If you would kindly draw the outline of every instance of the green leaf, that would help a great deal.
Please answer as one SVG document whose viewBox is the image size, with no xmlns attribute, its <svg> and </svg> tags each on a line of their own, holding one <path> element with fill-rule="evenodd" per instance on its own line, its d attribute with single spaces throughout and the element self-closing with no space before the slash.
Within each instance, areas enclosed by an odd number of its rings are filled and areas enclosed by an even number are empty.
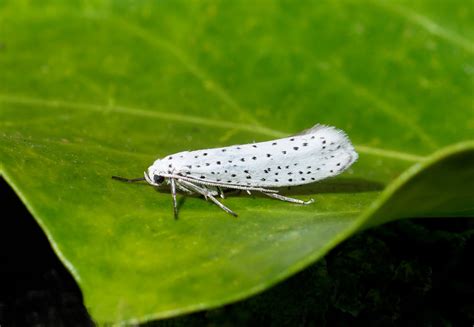
<svg viewBox="0 0 474 327">
<path fill-rule="evenodd" d="M 166 317 L 221 305 L 252 295 L 300 270 L 360 229 L 405 217 L 474 216 L 474 172 L 473 41 L 473 11 L 463 0 L 436 5 L 430 1 L 372 1 L 322 2 L 264 1 L 250 4 L 243 1 L 100 2 L 42 1 L 40 7 L 34 2 L 5 1 L 0 4 L 0 169 L 46 233 L 54 249 L 80 285 L 87 308 L 97 322 L 133 322 Z M 339 177 L 286 192 L 304 200 L 314 196 L 316 203 L 309 206 L 292 205 L 257 195 L 234 194 L 223 201 L 240 215 L 237 220 L 199 197 L 180 197 L 180 220 L 174 221 L 169 190 L 157 191 L 143 184 L 126 184 L 111 180 L 110 175 L 137 177 L 157 158 L 174 152 L 271 139 L 297 132 L 318 122 L 344 129 L 356 145 L 361 159 L 348 171 Z"/>
</svg>

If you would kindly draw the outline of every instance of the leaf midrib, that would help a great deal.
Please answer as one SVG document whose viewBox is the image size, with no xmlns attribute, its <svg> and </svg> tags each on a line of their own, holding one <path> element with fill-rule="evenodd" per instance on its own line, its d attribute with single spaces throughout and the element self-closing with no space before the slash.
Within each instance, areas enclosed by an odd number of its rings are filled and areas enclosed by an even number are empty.
<svg viewBox="0 0 474 327">
<path fill-rule="evenodd" d="M 108 18 L 119 28 L 139 38 L 152 47 L 166 50 L 178 59 L 184 67 L 206 86 L 206 88 L 214 94 L 222 101 L 242 114 L 258 128 L 263 126 L 245 109 L 218 83 L 212 79 L 181 49 L 170 41 L 150 32 L 137 24 L 134 24 L 119 17 L 113 15 Z M 437 148 L 436 144 L 426 132 L 411 119 L 407 116 L 399 113 L 394 107 L 381 100 L 364 87 L 356 84 L 352 81 L 342 72 L 338 71 L 336 74 L 338 78 L 351 88 L 357 94 L 365 98 L 374 104 L 376 108 L 395 121 L 401 123 L 418 135 L 421 139 L 429 148 L 433 149 Z M 320 65 L 315 66 L 321 70 Z M 274 134 L 270 136 L 280 137 Z M 333 71 L 332 78 L 335 76 Z"/>
<path fill-rule="evenodd" d="M 0 94 L 0 102 L 36 106 L 40 106 L 48 108 L 55 108 L 62 107 L 74 110 L 84 110 L 104 113 L 113 112 L 138 116 L 156 118 L 185 123 L 196 124 L 227 129 L 232 128 L 237 130 L 250 132 L 272 137 L 284 137 L 290 134 L 262 126 L 243 124 L 227 121 L 216 120 L 188 115 L 171 114 L 158 111 L 152 111 L 139 108 L 113 105 L 109 105 L 105 106 L 97 104 L 80 103 L 61 100 L 50 100 L 14 95 Z M 355 146 L 359 152 L 382 157 L 387 157 L 404 161 L 417 162 L 423 161 L 426 157 L 415 154 L 380 148 L 365 145 L 357 144 Z"/>
</svg>

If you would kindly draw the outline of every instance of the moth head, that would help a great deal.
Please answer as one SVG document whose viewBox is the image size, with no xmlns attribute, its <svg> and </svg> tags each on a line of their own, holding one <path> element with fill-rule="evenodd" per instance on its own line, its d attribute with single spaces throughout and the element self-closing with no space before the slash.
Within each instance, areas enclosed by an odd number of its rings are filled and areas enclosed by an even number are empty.
<svg viewBox="0 0 474 327">
<path fill-rule="evenodd" d="M 158 174 L 149 174 L 149 173 L 145 171 L 144 176 L 146 181 L 150 184 L 154 186 L 160 186 L 165 180 L 166 179 L 162 176 Z"/>
<path fill-rule="evenodd" d="M 165 182 L 165 179 L 157 168 L 152 165 L 152 166 L 148 168 L 148 170 L 144 172 L 144 176 L 146 181 L 150 184 L 154 186 L 159 186 Z"/>
</svg>

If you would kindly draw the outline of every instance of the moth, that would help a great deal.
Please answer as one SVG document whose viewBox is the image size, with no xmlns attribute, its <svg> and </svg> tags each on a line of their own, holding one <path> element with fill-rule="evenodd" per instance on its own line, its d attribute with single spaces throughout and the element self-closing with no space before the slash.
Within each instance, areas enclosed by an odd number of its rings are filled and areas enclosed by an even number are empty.
<svg viewBox="0 0 474 327">
<path fill-rule="evenodd" d="M 144 173 L 144 177 L 131 179 L 115 176 L 111 177 L 115 179 L 128 182 L 144 181 L 157 188 L 164 184 L 170 186 L 173 202 L 175 219 L 178 215 L 176 194 L 178 190 L 185 193 L 202 195 L 206 200 L 210 200 L 226 212 L 234 216 L 238 215 L 217 200 L 217 195 L 224 199 L 224 190 L 228 189 L 237 190 L 245 190 L 249 195 L 253 191 L 262 193 L 272 198 L 293 203 L 306 205 L 312 203 L 313 199 L 306 201 L 281 195 L 274 188 L 300 185 L 315 182 L 330 177 L 338 175 L 349 167 L 358 159 L 358 155 L 349 139 L 344 132 L 333 127 L 318 124 L 296 135 L 270 141 L 191 151 L 185 151 L 169 155 L 161 159 L 157 159 Z"/>
</svg>

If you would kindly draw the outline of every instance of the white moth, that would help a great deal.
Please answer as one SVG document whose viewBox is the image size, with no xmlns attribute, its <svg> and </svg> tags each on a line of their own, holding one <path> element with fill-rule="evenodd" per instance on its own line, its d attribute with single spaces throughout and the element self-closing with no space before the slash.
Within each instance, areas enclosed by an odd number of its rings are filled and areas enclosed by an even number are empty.
<svg viewBox="0 0 474 327">
<path fill-rule="evenodd" d="M 277 190 L 269 189 L 312 183 L 341 173 L 357 160 L 358 155 L 345 133 L 332 127 L 317 125 L 296 135 L 271 141 L 192 151 L 185 151 L 169 155 L 161 159 L 156 160 L 144 173 L 144 178 L 127 179 L 122 177 L 113 176 L 114 179 L 130 182 L 145 180 L 153 186 L 159 186 L 165 183 L 170 186 L 173 200 L 175 218 L 177 218 L 177 212 L 176 189 L 190 194 L 197 193 L 212 201 L 225 211 L 235 216 L 236 214 L 217 200 L 215 196 L 224 197 L 223 189 L 234 189 L 260 192 L 270 197 L 289 202 L 301 204 L 311 204 L 314 200 L 304 201 L 280 195 Z"/>
</svg>

